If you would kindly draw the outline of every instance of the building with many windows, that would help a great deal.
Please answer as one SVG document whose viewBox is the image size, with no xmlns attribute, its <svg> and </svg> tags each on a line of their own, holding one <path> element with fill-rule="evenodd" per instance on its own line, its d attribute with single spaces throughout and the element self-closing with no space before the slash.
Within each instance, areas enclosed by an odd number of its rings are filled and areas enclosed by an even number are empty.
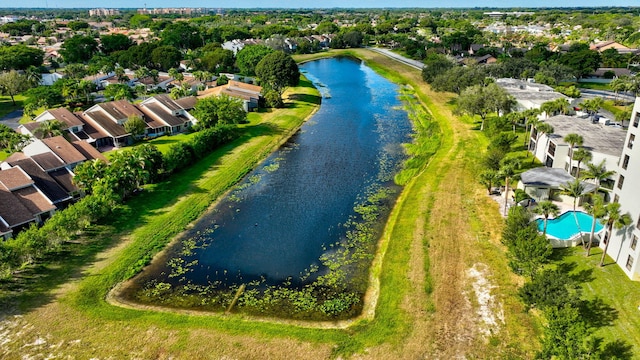
<svg viewBox="0 0 640 360">
<path fill-rule="evenodd" d="M 607 253 L 622 269 L 632 280 L 640 280 L 640 247 L 637 242 L 640 237 L 640 192 L 638 188 L 640 181 L 640 143 L 636 143 L 636 138 L 640 139 L 640 96 L 635 101 L 630 124 L 627 132 L 619 163 L 616 169 L 616 179 L 613 191 L 613 201 L 620 203 L 620 214 L 629 213 L 632 219 L 632 224 L 620 230 L 613 230 L 611 234 L 604 233 L 603 242 L 610 241 Z"/>
</svg>

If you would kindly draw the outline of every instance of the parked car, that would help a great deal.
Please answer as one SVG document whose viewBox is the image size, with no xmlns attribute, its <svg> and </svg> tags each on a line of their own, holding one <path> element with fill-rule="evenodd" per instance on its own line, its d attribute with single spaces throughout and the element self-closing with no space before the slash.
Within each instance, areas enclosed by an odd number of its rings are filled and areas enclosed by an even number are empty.
<svg viewBox="0 0 640 360">
<path fill-rule="evenodd" d="M 527 199 L 522 200 L 516 205 L 521 206 L 527 208 L 535 207 L 537 204 L 536 200 L 532 198 L 529 198 Z"/>
</svg>

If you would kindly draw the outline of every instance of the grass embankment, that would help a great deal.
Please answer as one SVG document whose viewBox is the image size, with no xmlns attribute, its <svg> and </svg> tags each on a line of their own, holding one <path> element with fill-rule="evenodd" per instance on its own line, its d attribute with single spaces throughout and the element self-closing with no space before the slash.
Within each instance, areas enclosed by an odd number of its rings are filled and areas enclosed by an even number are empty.
<svg viewBox="0 0 640 360">
<path fill-rule="evenodd" d="M 339 354 L 363 353 L 358 357 L 380 359 L 384 358 L 521 357 L 527 357 L 536 346 L 531 321 L 514 295 L 518 279 L 509 272 L 499 240 L 501 221 L 496 205 L 487 198 L 475 178 L 477 157 L 487 143 L 469 122 L 463 122 L 451 114 L 450 95 L 434 93 L 423 83 L 418 71 L 366 50 L 341 52 L 362 58 L 379 72 L 395 81 L 411 86 L 440 129 L 440 147 L 426 168 L 407 184 L 390 217 L 382 242 L 386 249 L 384 260 L 377 258 L 372 271 L 380 274 L 380 291 L 374 319 L 361 321 L 346 330 L 322 330 L 244 320 L 239 317 L 209 317 L 126 309 L 110 306 L 102 299 L 110 287 L 131 273 L 144 257 L 152 253 L 206 208 L 208 202 L 249 169 L 284 137 L 281 131 L 289 121 L 299 121 L 300 113 L 286 117 L 280 112 L 264 114 L 262 122 L 249 124 L 248 136 L 221 149 L 168 183 L 154 185 L 128 203 L 114 230 L 131 233 L 126 240 L 114 242 L 114 247 L 101 253 L 77 282 L 62 287 L 62 301 L 39 302 L 13 323 L 21 335 L 8 343 L 14 357 L 22 357 L 26 351 L 74 357 L 208 358 L 212 356 L 254 359 L 295 357 L 317 359 Z M 489 286 L 486 291 L 494 303 L 487 305 L 475 288 L 477 281 L 467 275 L 471 268 L 479 269 Z M 485 310 L 498 317 L 496 326 L 487 323 L 483 317 Z M 293 110 L 304 111 L 305 99 L 296 97 Z M 317 93 L 305 93 L 304 97 L 317 99 Z M 41 338 L 38 346 L 26 346 Z M 233 172 L 225 172 L 226 167 L 234 167 Z"/>
</svg>

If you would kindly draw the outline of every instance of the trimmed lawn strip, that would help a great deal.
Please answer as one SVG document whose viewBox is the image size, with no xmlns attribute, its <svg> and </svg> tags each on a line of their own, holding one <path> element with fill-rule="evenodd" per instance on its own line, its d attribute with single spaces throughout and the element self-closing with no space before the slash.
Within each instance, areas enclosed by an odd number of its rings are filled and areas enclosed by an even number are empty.
<svg viewBox="0 0 640 360">
<path fill-rule="evenodd" d="M 10 96 L 0 96 L 0 118 L 1 118 L 12 112 L 23 108 L 23 103 L 26 98 L 25 96 L 19 94 L 14 96 L 16 104 L 14 106 Z"/>
</svg>

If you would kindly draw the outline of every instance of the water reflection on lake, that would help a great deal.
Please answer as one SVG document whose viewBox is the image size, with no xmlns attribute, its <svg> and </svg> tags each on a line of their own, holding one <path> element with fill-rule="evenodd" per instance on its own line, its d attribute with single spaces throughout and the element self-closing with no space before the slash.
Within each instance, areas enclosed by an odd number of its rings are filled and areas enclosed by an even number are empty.
<svg viewBox="0 0 640 360">
<path fill-rule="evenodd" d="M 211 212 L 203 217 L 184 238 L 198 238 L 198 244 L 207 243 L 204 247 L 195 249 L 181 264 L 193 263 L 190 271 L 172 278 L 166 277 L 173 271 L 165 266 L 153 266 L 155 274 L 145 274 L 145 279 L 154 278 L 171 283 L 186 282 L 204 285 L 214 283 L 223 286 L 260 279 L 267 284 L 278 284 L 290 277 L 294 283 L 301 283 L 300 277 L 313 267 L 319 269 L 318 275 L 324 271 L 319 258 L 335 243 L 345 236 L 347 229 L 344 225 L 354 214 L 354 206 L 364 201 L 369 192 L 380 186 L 393 186 L 392 180 L 405 156 L 401 144 L 410 141 L 411 126 L 398 98 L 398 89 L 396 85 L 383 78 L 358 61 L 346 58 L 335 58 L 310 62 L 301 66 L 301 71 L 318 86 L 323 96 L 321 108 L 282 148 L 274 153 L 254 171 Z"/>
</svg>

